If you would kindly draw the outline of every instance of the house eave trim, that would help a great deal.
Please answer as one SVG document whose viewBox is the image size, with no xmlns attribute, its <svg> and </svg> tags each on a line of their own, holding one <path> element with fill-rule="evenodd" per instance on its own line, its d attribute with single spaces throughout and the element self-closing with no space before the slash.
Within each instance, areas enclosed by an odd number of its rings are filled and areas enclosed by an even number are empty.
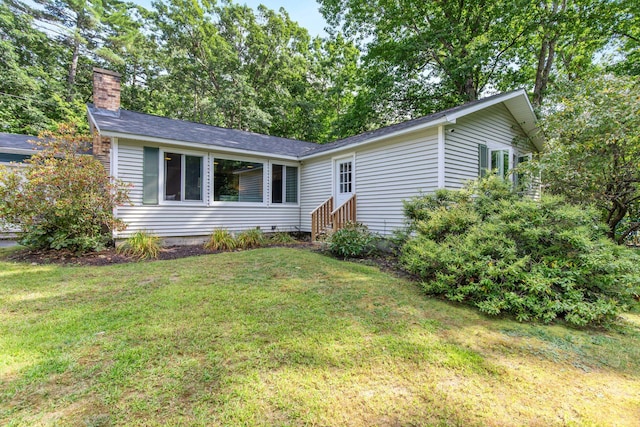
<svg viewBox="0 0 640 427">
<path fill-rule="evenodd" d="M 10 154 L 17 154 L 32 155 L 38 152 L 38 150 L 34 149 L 15 148 L 7 147 L 0 147 L 0 152 Z"/>
<path fill-rule="evenodd" d="M 270 158 L 294 161 L 298 161 L 300 157 L 294 156 L 290 156 L 265 152 L 261 152 L 252 150 L 237 149 L 215 145 L 206 144 L 194 142 L 176 140 L 164 138 L 152 137 L 140 135 L 109 131 L 105 131 L 99 134 L 106 137 L 111 137 L 134 140 L 144 142 L 149 142 L 164 145 L 172 145 L 187 148 L 194 148 L 199 150 L 211 152 L 212 151 L 243 155 L 256 157 L 266 157 Z"/>
</svg>

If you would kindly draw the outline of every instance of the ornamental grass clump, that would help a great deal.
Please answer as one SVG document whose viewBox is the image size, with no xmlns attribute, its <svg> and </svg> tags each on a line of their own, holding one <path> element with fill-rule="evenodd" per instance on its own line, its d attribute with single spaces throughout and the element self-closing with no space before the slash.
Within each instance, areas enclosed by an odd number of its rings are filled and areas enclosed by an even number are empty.
<svg viewBox="0 0 640 427">
<path fill-rule="evenodd" d="M 154 259 L 158 257 L 160 250 L 160 241 L 159 237 L 153 235 L 146 231 L 141 230 L 136 232 L 130 237 L 124 241 L 121 245 L 117 247 L 117 252 L 121 254 L 128 255 L 140 260 L 149 259 Z"/>
<path fill-rule="evenodd" d="M 218 250 L 225 251 L 234 250 L 238 245 L 238 243 L 231 233 L 225 229 L 215 229 L 210 235 L 208 241 L 204 244 L 204 248 L 210 250 Z"/>
<path fill-rule="evenodd" d="M 509 313 L 521 321 L 538 321 L 547 323 L 560 319 L 577 326 L 606 324 L 615 320 L 620 312 L 627 309 L 640 292 L 640 256 L 606 238 L 607 226 L 601 222 L 597 211 L 568 204 L 560 197 L 543 197 L 540 201 L 510 196 L 497 198 L 493 192 L 472 192 L 465 189 L 463 197 L 439 194 L 423 196 L 407 202 L 405 211 L 415 233 L 403 246 L 400 259 L 405 269 L 419 277 L 427 293 L 445 296 L 449 300 L 472 304 L 485 313 L 493 315 Z M 487 188 L 486 183 L 479 183 L 475 188 Z"/>
<path fill-rule="evenodd" d="M 248 229 L 238 234 L 237 239 L 238 247 L 244 249 L 255 248 L 260 247 L 265 245 L 266 239 L 263 232 L 259 229 Z"/>
<path fill-rule="evenodd" d="M 275 244 L 292 244 L 296 242 L 295 238 L 291 236 L 291 234 L 284 232 L 278 232 L 270 234 L 268 239 L 270 243 Z"/>
</svg>

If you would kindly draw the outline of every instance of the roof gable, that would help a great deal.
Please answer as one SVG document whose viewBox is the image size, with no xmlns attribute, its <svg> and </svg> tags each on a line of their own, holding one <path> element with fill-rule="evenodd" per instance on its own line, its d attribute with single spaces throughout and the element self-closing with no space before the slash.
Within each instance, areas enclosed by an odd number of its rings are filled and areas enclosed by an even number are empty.
<svg viewBox="0 0 640 427">
<path fill-rule="evenodd" d="M 457 119 L 498 104 L 503 103 L 522 128 L 526 135 L 530 137 L 539 151 L 542 147 L 542 139 L 537 135 L 536 116 L 524 90 L 518 90 L 492 96 L 471 102 L 432 114 L 360 134 L 330 143 L 321 145 L 305 153 L 302 157 L 309 157 L 323 154 L 377 141 L 395 136 L 445 124 L 454 124 Z"/>
</svg>

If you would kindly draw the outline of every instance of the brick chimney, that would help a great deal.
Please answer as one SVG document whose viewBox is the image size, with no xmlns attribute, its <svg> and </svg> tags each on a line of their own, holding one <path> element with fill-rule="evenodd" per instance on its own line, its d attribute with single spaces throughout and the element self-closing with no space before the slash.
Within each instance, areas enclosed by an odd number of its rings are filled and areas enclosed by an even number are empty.
<svg viewBox="0 0 640 427">
<path fill-rule="evenodd" d="M 93 68 L 93 100 L 95 108 L 102 110 L 106 110 L 114 113 L 118 113 L 120 109 L 120 93 L 121 89 L 120 84 L 121 78 L 121 74 L 112 71 L 99 68 Z"/>
<path fill-rule="evenodd" d="M 120 97 L 121 85 L 120 87 L 121 76 L 119 73 L 99 68 L 93 68 L 93 101 L 95 109 L 93 114 L 100 115 L 107 115 L 119 117 L 120 109 Z M 110 158 L 111 138 L 101 136 L 92 125 L 93 140 L 93 144 L 92 148 L 93 154 L 104 166 L 107 173 L 112 174 L 110 167 L 111 165 Z"/>
</svg>

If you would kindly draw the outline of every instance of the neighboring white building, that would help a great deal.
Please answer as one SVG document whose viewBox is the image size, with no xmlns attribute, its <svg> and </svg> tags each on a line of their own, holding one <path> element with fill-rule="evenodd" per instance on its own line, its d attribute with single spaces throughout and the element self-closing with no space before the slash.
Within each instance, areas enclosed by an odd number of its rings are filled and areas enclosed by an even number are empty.
<svg viewBox="0 0 640 427">
<path fill-rule="evenodd" d="M 32 136 L 6 133 L 0 133 L 0 165 L 12 168 L 22 167 L 24 161 L 32 156 L 37 151 L 37 146 L 31 142 L 37 140 L 37 137 Z"/>
<path fill-rule="evenodd" d="M 120 109 L 120 75 L 106 70 L 94 69 L 94 104 L 87 107 L 94 139 L 93 152 L 107 167 L 111 175 L 132 185 L 130 196 L 132 205 L 118 207 L 116 213 L 129 227 L 115 237 L 124 238 L 139 230 L 146 230 L 165 238 L 203 238 L 216 228 L 238 231 L 258 227 L 263 230 L 317 232 L 319 227 L 332 226 L 346 218 L 366 224 L 372 231 L 387 235 L 404 224 L 402 200 L 441 188 L 459 188 L 487 169 L 496 169 L 505 175 L 514 165 L 540 150 L 542 141 L 536 137 L 536 118 L 525 92 L 521 90 L 497 95 L 420 118 L 327 144 L 318 144 L 154 116 Z M 322 206 L 320 216 L 330 217 L 320 226 L 312 224 L 311 212 Z"/>
</svg>

